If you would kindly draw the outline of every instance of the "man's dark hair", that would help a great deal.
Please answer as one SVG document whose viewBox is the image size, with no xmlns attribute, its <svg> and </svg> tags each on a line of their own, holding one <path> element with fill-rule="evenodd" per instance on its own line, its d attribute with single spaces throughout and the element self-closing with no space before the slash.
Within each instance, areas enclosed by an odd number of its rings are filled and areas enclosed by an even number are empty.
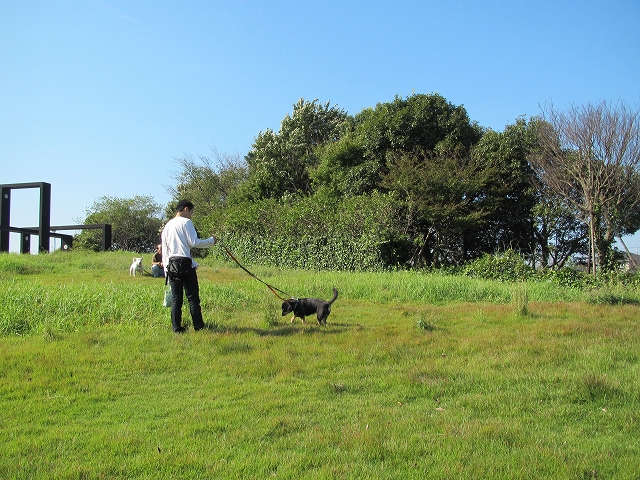
<svg viewBox="0 0 640 480">
<path fill-rule="evenodd" d="M 180 200 L 176 206 L 175 210 L 176 212 L 180 212 L 184 210 L 184 208 L 188 208 L 186 209 L 191 210 L 194 208 L 194 204 L 191 201 L 187 200 Z"/>
</svg>

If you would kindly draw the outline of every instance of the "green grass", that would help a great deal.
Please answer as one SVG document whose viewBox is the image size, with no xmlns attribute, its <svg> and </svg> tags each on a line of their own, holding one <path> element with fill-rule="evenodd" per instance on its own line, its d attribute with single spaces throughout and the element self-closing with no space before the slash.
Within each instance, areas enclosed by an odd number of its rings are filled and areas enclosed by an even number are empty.
<svg viewBox="0 0 640 480">
<path fill-rule="evenodd" d="M 161 307 L 163 279 L 128 276 L 130 253 L 39 255 L 35 256 L 0 255 L 0 428 L 0 478 L 33 479 L 168 478 L 437 478 L 601 478 L 634 479 L 640 471 L 640 352 L 638 292 L 629 289 L 585 292 L 540 283 L 512 284 L 417 272 L 359 273 L 309 272 L 250 267 L 262 279 L 296 296 L 330 297 L 333 285 L 341 291 L 325 328 L 310 319 L 305 324 L 280 316 L 280 301 L 266 287 L 231 265 L 203 263 L 199 273 L 207 331 L 171 334 L 168 309 Z"/>
</svg>

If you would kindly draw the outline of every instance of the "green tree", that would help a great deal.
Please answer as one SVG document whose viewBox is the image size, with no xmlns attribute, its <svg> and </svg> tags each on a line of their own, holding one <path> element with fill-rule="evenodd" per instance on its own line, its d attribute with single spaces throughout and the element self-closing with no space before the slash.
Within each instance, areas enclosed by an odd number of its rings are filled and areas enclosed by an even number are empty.
<svg viewBox="0 0 640 480">
<path fill-rule="evenodd" d="M 343 195 L 357 195 L 368 194 L 382 187 L 382 180 L 394 166 L 388 162 L 389 155 L 413 153 L 441 156 L 463 157 L 482 136 L 482 129 L 470 120 L 463 106 L 455 106 L 438 94 L 416 94 L 406 98 L 396 97 L 392 102 L 380 103 L 374 108 L 365 109 L 343 124 L 343 135 L 337 143 L 328 145 L 318 152 L 319 166 L 312 175 L 315 188 L 327 189 Z"/>
<path fill-rule="evenodd" d="M 328 144 L 318 149 L 317 153 L 321 161 L 317 167 L 309 172 L 314 191 L 340 197 L 350 197 L 370 193 L 378 188 L 377 179 L 372 173 L 380 171 L 380 164 L 378 160 L 365 157 L 365 150 L 358 142 L 353 135 L 346 135 L 337 141 Z"/>
<path fill-rule="evenodd" d="M 300 99 L 293 107 L 293 113 L 282 120 L 279 133 L 269 129 L 259 133 L 251 149 L 245 157 L 248 165 L 248 178 L 242 187 L 241 197 L 251 200 L 266 198 L 280 198 L 285 196 L 306 195 L 312 193 L 309 172 L 319 162 L 315 153 L 319 146 L 338 140 L 347 114 L 336 106 L 331 106 L 329 101 L 321 105 L 317 99 L 310 102 Z"/>
<path fill-rule="evenodd" d="M 397 193 L 404 202 L 404 230 L 414 242 L 416 248 L 410 261 L 412 265 L 442 265 L 459 264 L 481 253 L 470 250 L 474 239 L 484 228 L 488 218 L 493 212 L 494 205 L 486 193 L 486 188 L 495 178 L 496 170 L 485 165 L 478 161 L 479 157 L 468 155 L 458 157 L 451 155 L 413 154 L 406 153 L 390 155 L 389 160 L 390 170 L 381 183 L 384 187 Z"/>
<path fill-rule="evenodd" d="M 104 196 L 96 200 L 90 208 L 85 211 L 87 215 L 82 224 L 100 224 L 104 223 L 112 225 L 112 249 L 145 253 L 154 251 L 159 241 L 162 222 L 161 217 L 162 207 L 153 201 L 152 197 L 146 196 L 135 196 L 131 198 L 121 198 Z M 101 242 L 100 233 L 95 230 L 86 230 L 74 237 L 74 245 L 97 251 L 101 249 Z"/>
<path fill-rule="evenodd" d="M 538 182 L 537 194 L 538 200 L 532 211 L 536 241 L 536 248 L 533 253 L 535 259 L 534 263 L 546 268 L 557 269 L 562 268 L 568 260 L 576 254 L 586 255 L 588 251 L 588 232 L 584 223 L 578 220 L 578 216 L 569 203 L 542 184 Z"/>
<path fill-rule="evenodd" d="M 193 202 L 195 206 L 193 221 L 197 225 L 202 217 L 209 216 L 211 212 L 223 209 L 228 205 L 235 193 L 247 178 L 247 164 L 239 155 L 222 154 L 217 149 L 213 149 L 212 156 L 206 156 L 200 155 L 197 160 L 191 154 L 175 159 L 180 167 L 180 171 L 174 176 L 177 186 L 166 188 L 172 197 L 172 201 L 166 206 L 165 215 L 168 219 L 174 215 L 173 206 L 178 200 L 187 199 Z"/>
<path fill-rule="evenodd" d="M 355 131 L 369 155 L 385 156 L 388 151 L 401 151 L 410 152 L 417 149 L 438 154 L 461 155 L 480 139 L 482 131 L 478 125 L 471 122 L 464 107 L 454 105 L 438 94 L 415 94 L 404 99 L 398 96 L 391 102 L 379 104 L 373 109 L 365 109 L 355 117 Z"/>
<path fill-rule="evenodd" d="M 491 204 L 491 214 L 487 216 L 483 230 L 473 240 L 477 252 L 491 253 L 512 249 L 520 253 L 529 253 L 534 250 L 536 241 L 532 211 L 538 200 L 533 180 L 535 175 L 528 161 L 528 157 L 539 148 L 535 121 L 528 122 L 523 118 L 518 118 L 515 124 L 506 126 L 503 132 L 488 130 L 473 148 L 472 153 L 479 163 L 494 170 L 495 173 L 485 187 L 486 204 Z"/>
</svg>

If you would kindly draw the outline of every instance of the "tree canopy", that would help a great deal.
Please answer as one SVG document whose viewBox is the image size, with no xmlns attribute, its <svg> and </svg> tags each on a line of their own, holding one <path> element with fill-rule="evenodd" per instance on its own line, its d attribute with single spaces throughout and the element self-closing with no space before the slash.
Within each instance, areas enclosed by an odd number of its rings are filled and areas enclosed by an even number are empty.
<svg viewBox="0 0 640 480">
<path fill-rule="evenodd" d="M 96 224 L 107 223 L 112 225 L 112 249 L 123 250 L 138 252 L 153 252 L 159 242 L 162 223 L 161 215 L 162 209 L 150 196 L 135 196 L 131 198 L 121 198 L 104 196 L 96 200 L 90 208 L 86 210 L 87 215 L 82 224 Z M 81 247 L 97 251 L 101 249 L 101 239 L 98 232 L 94 230 L 86 230 L 75 237 L 74 244 Z"/>
<path fill-rule="evenodd" d="M 259 133 L 251 149 L 245 157 L 248 167 L 248 177 L 241 190 L 241 197 L 250 200 L 257 200 L 265 198 L 280 198 L 286 195 L 311 194 L 310 169 L 314 168 L 318 162 L 315 150 L 322 145 L 336 141 L 340 138 L 340 130 L 348 115 L 336 106 L 331 106 L 329 101 L 322 105 L 317 99 L 310 102 L 300 99 L 293 107 L 293 113 L 282 120 L 280 131 L 276 132 L 270 129 Z"/>
<path fill-rule="evenodd" d="M 575 254 L 584 253 L 591 237 L 592 263 L 610 264 L 613 238 L 640 229 L 640 173 L 638 112 L 622 104 L 585 105 L 564 111 L 547 108 L 540 117 L 518 118 L 501 132 L 485 129 L 470 119 L 463 105 L 454 105 L 439 94 L 415 94 L 366 108 L 352 116 L 329 102 L 299 100 L 281 122 L 279 131 L 267 129 L 257 135 L 247 156 L 221 154 L 214 149 L 212 156 L 184 156 L 177 159 L 176 187 L 167 187 L 173 198 L 164 215 L 173 216 L 170 205 L 185 197 L 196 203 L 195 227 L 215 233 L 234 245 L 246 260 L 311 268 L 334 268 L 345 269 L 460 265 L 488 254 L 511 250 L 524 256 L 532 266 L 559 268 Z M 113 222 L 116 248 L 147 248 L 142 241 L 116 237 L 120 226 L 144 224 L 137 217 L 145 202 L 104 197 L 88 213 L 87 222 Z M 124 217 L 134 218 L 134 223 L 126 223 Z"/>
</svg>

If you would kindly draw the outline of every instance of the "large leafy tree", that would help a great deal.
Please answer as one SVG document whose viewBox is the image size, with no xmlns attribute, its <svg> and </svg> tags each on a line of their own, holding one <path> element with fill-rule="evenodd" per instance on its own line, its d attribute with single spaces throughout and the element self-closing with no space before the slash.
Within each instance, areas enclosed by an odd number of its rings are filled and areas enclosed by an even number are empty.
<svg viewBox="0 0 640 480">
<path fill-rule="evenodd" d="M 429 265 L 460 264 L 479 253 L 474 251 L 477 236 L 485 227 L 488 218 L 493 212 L 494 206 L 490 197 L 486 195 L 486 189 L 495 178 L 496 170 L 483 164 L 478 157 L 467 155 L 459 156 L 440 154 L 413 154 L 405 153 L 390 155 L 389 162 L 390 168 L 382 183 L 385 188 L 395 192 L 404 202 L 404 213 L 405 217 L 404 230 L 413 241 L 416 247 L 410 261 L 411 265 L 425 264 Z"/>
<path fill-rule="evenodd" d="M 116 250 L 122 250 L 147 253 L 153 251 L 158 243 L 162 222 L 161 218 L 162 208 L 150 196 L 135 196 L 131 198 L 121 198 L 104 196 L 96 200 L 91 207 L 86 210 L 87 217 L 80 223 L 87 224 L 101 224 L 106 223 L 112 225 L 112 248 Z M 74 238 L 74 245 L 98 251 L 101 247 L 101 239 L 99 233 L 95 230 L 85 230 Z"/>
<path fill-rule="evenodd" d="M 489 169 L 493 169 L 495 173 L 485 187 L 485 203 L 491 212 L 487 217 L 485 225 L 473 241 L 477 250 L 483 252 L 492 252 L 509 249 L 527 253 L 534 250 L 535 238 L 532 211 L 537 201 L 536 189 L 533 181 L 534 173 L 528 161 L 528 156 L 539 149 L 535 121 L 528 122 L 523 118 L 518 118 L 515 124 L 506 126 L 504 132 L 487 131 L 473 149 L 472 153 L 478 163 Z"/>
<path fill-rule="evenodd" d="M 310 102 L 301 98 L 293 107 L 293 112 L 282 120 L 279 133 L 270 129 L 260 132 L 246 158 L 248 166 L 248 178 L 242 189 L 242 197 L 247 199 L 280 198 L 287 196 L 306 195 L 312 192 L 309 172 L 318 162 L 316 150 L 319 146 L 338 140 L 347 117 L 346 113 L 336 106 L 331 106 L 329 101 L 323 104 L 316 99 Z"/>
<path fill-rule="evenodd" d="M 316 193 L 320 192 L 339 197 L 351 197 L 370 193 L 378 188 L 378 178 L 377 174 L 380 170 L 380 161 L 375 158 L 366 158 L 364 148 L 353 135 L 347 135 L 336 141 L 319 148 L 317 153 L 321 161 L 317 168 L 310 171 L 310 177 L 312 181 L 313 189 Z"/>
<path fill-rule="evenodd" d="M 395 166 L 387 161 L 390 155 L 419 153 L 440 156 L 463 157 L 482 136 L 482 129 L 470 120 L 463 106 L 455 106 L 439 94 L 416 94 L 406 98 L 396 97 L 392 102 L 380 103 L 357 114 L 351 121 L 345 122 L 344 135 L 335 145 L 328 145 L 319 152 L 320 163 L 313 175 L 315 187 L 332 190 L 345 195 L 355 195 L 368 194 L 381 187 L 382 180 Z"/>
<path fill-rule="evenodd" d="M 369 155 L 383 157 L 389 151 L 402 151 L 409 152 L 418 149 L 429 152 L 460 155 L 480 139 L 482 131 L 478 125 L 471 122 L 464 107 L 454 105 L 438 94 L 415 94 L 404 99 L 398 96 L 391 102 L 378 104 L 374 109 L 365 109 L 355 117 L 355 132 Z"/>
</svg>

